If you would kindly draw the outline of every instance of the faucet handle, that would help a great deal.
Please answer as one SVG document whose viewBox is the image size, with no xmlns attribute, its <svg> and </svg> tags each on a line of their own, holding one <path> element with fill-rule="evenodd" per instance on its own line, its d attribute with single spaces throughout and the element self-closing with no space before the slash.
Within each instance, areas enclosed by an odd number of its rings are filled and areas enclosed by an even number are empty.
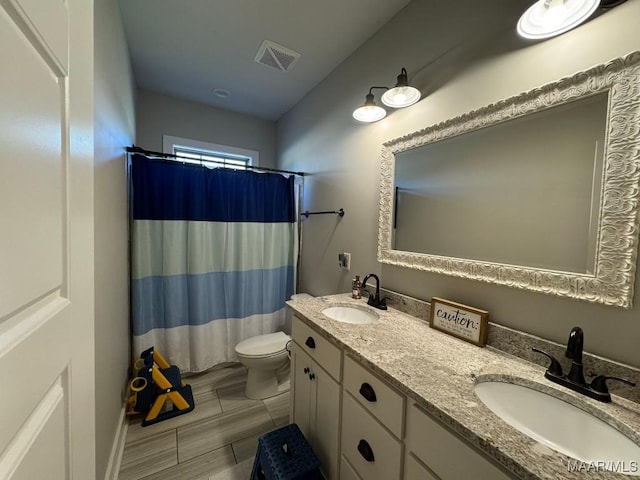
<svg viewBox="0 0 640 480">
<path fill-rule="evenodd" d="M 595 377 L 592 381 L 590 385 L 592 390 L 602 394 L 608 394 L 607 380 L 614 380 L 619 381 L 631 386 L 636 386 L 635 382 L 624 378 L 613 376 L 600 375 Z"/>
<path fill-rule="evenodd" d="M 532 346 L 532 351 L 545 355 L 551 362 L 547 369 L 547 373 L 549 373 L 555 376 L 562 377 L 563 375 L 562 367 L 559 361 L 552 355 L 546 352 Z"/>
</svg>

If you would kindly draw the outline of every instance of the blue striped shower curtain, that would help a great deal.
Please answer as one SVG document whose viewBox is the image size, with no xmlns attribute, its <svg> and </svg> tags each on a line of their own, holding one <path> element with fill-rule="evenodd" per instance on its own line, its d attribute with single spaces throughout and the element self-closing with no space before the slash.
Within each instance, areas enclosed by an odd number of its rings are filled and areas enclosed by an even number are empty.
<svg viewBox="0 0 640 480">
<path fill-rule="evenodd" d="M 285 301 L 293 294 L 296 244 L 294 178 L 276 174 L 239 171 L 151 159 L 134 154 L 131 159 L 133 214 L 131 237 L 132 267 L 131 296 L 134 357 L 150 346 L 155 346 L 170 362 L 186 372 L 199 372 L 218 364 L 237 360 L 234 349 L 238 342 L 251 336 L 277 331 L 285 325 Z"/>
</svg>

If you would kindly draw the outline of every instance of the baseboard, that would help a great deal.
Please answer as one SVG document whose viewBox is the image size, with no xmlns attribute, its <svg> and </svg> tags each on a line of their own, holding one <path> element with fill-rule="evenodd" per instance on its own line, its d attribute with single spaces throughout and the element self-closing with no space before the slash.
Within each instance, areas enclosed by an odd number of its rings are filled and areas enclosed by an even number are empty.
<svg viewBox="0 0 640 480">
<path fill-rule="evenodd" d="M 118 426 L 112 447 L 110 456 L 105 475 L 104 480 L 117 480 L 118 477 L 124 449 L 128 424 L 126 416 L 126 405 L 124 403 L 120 414 Z"/>
</svg>

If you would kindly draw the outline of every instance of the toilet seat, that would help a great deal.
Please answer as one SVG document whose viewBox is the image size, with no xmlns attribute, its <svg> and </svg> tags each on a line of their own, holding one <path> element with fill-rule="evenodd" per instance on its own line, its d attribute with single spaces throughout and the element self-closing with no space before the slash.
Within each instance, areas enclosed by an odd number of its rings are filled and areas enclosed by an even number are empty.
<svg viewBox="0 0 640 480">
<path fill-rule="evenodd" d="M 290 336 L 281 331 L 274 333 L 256 336 L 243 340 L 235 346 L 236 353 L 245 357 L 254 358 L 269 357 L 281 354 L 286 350 L 287 343 L 291 340 Z"/>
</svg>

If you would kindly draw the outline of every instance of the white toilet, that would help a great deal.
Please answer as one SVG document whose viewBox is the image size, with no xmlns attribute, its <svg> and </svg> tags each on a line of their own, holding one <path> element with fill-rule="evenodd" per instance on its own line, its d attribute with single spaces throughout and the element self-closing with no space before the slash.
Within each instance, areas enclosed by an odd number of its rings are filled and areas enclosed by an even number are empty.
<svg viewBox="0 0 640 480">
<path fill-rule="evenodd" d="M 286 345 L 291 341 L 291 337 L 285 333 L 280 331 L 273 333 L 246 338 L 235 346 L 235 351 L 240 362 L 248 369 L 248 373 L 245 394 L 249 399 L 264 399 L 289 390 L 289 353 Z M 307 294 L 294 294 L 291 300 L 313 298 Z M 289 333 L 291 322 L 288 311 L 285 328 Z"/>
<path fill-rule="evenodd" d="M 280 331 L 273 333 L 251 337 L 242 341 L 235 346 L 235 351 L 241 363 L 248 368 L 248 373 L 245 394 L 249 399 L 264 399 L 285 391 L 289 388 L 288 380 L 279 383 L 278 372 L 288 367 L 289 360 L 287 345 L 292 337 Z"/>
</svg>

